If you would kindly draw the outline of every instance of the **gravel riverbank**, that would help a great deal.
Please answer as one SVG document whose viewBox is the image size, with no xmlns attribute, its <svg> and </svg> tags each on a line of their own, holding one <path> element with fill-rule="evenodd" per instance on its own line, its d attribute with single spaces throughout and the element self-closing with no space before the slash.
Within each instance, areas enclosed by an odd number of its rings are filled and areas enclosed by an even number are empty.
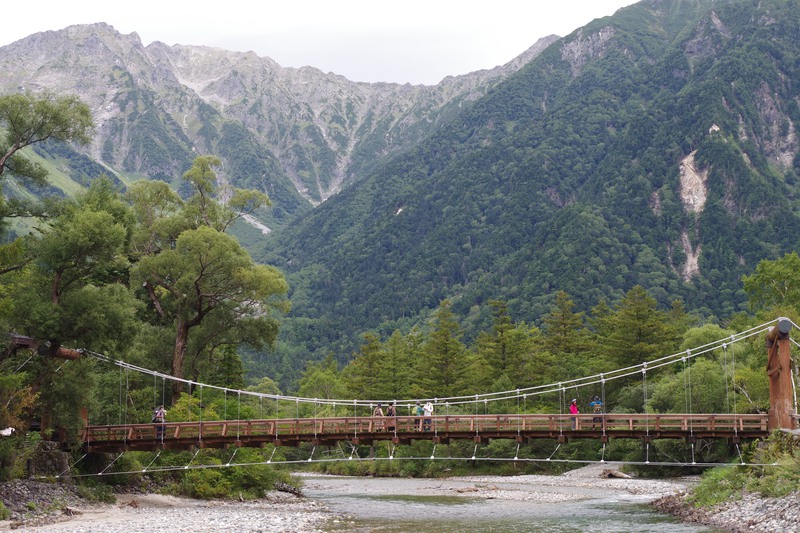
<svg viewBox="0 0 800 533">
<path fill-rule="evenodd" d="M 11 520 L 0 521 L 0 531 L 19 529 L 57 533 L 84 533 L 88 532 L 127 533 L 158 531 L 181 532 L 200 532 L 223 531 L 256 532 L 271 531 L 313 533 L 321 532 L 322 525 L 339 519 L 324 507 L 309 499 L 281 492 L 270 493 L 265 498 L 252 502 L 205 501 L 154 494 L 118 494 L 114 504 L 100 504 L 85 501 L 79 497 L 74 486 L 63 484 L 50 484 L 26 480 L 0 484 L 0 497 L 12 514 Z"/>
<path fill-rule="evenodd" d="M 69 484 L 48 484 L 25 480 L 0 484 L 0 498 L 12 513 L 11 520 L 0 521 L 0 531 L 23 528 L 27 531 L 60 532 L 93 532 L 123 533 L 154 531 L 198 532 L 232 530 L 247 532 L 268 531 L 315 533 L 329 530 L 332 525 L 347 525 L 347 517 L 337 514 L 313 499 L 276 491 L 256 502 L 201 501 L 154 494 L 120 494 L 114 504 L 89 503 L 80 498 L 75 487 Z M 747 494 L 743 499 L 710 509 L 693 509 L 684 502 L 692 480 L 659 480 L 608 476 L 617 472 L 612 465 L 592 465 L 558 476 L 525 475 L 511 477 L 489 476 L 473 476 L 439 479 L 398 479 L 383 489 L 397 493 L 408 491 L 420 495 L 454 495 L 481 499 L 558 504 L 577 498 L 593 498 L 602 492 L 634 495 L 652 503 L 659 511 L 678 516 L 682 520 L 736 532 L 800 532 L 800 493 L 781 499 L 763 499 Z M 308 491 L 328 483 L 323 475 L 307 480 Z M 353 486 L 366 482 L 353 477 Z"/>
<path fill-rule="evenodd" d="M 721 528 L 736 533 L 800 533 L 800 491 L 782 498 L 764 498 L 752 493 L 744 494 L 741 499 L 731 501 L 709 508 L 695 508 L 685 502 L 686 495 L 672 495 L 661 498 L 653 502 L 654 507 L 660 511 L 679 517 L 683 522 L 693 522 Z"/>
</svg>

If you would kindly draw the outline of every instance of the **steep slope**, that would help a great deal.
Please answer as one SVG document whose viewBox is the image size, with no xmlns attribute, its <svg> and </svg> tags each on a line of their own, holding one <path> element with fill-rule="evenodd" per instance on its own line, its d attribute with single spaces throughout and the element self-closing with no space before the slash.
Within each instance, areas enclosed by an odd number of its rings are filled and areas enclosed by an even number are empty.
<svg viewBox="0 0 800 533">
<path fill-rule="evenodd" d="M 549 307 L 555 290 L 567 290 L 583 310 L 641 283 L 665 306 L 678 296 L 694 311 L 725 316 L 744 307 L 740 278 L 764 258 L 774 258 L 800 245 L 797 193 L 798 145 L 795 126 L 799 119 L 800 2 L 733 0 L 648 0 L 596 21 L 557 42 L 405 156 L 378 170 L 356 188 L 348 189 L 267 243 L 266 258 L 292 274 L 294 316 L 312 319 L 318 338 L 348 353 L 364 329 L 412 325 L 446 297 L 454 299 L 456 310 L 477 322 L 486 317 L 470 315 L 489 298 L 504 298 L 514 318 L 535 322 Z"/>
<path fill-rule="evenodd" d="M 435 86 L 357 83 L 313 68 L 291 69 L 256 55 L 195 46 L 169 46 L 156 42 L 144 48 L 137 34 L 122 35 L 103 23 L 37 34 L 0 48 L 0 93 L 29 89 L 79 94 L 92 108 L 99 128 L 89 155 L 112 170 L 135 177 L 157 178 L 180 186 L 180 177 L 197 153 L 218 155 L 225 164 L 220 176 L 240 187 L 261 189 L 270 194 L 274 206 L 267 216 L 271 224 L 281 225 L 292 215 L 314 206 L 356 181 L 363 172 L 378 165 L 380 161 L 415 144 L 464 103 L 477 98 L 498 81 L 514 71 L 556 38 L 546 38 L 506 66 L 447 79 Z"/>
</svg>

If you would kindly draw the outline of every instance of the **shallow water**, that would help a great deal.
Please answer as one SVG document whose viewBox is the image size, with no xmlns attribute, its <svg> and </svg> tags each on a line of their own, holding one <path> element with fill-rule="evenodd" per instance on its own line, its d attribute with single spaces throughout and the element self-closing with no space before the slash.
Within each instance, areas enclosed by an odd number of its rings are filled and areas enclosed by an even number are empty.
<svg viewBox="0 0 800 533">
<path fill-rule="evenodd" d="M 304 492 L 308 497 L 324 503 L 334 511 L 349 517 L 329 526 L 329 532 L 377 532 L 386 533 L 409 532 L 431 533 L 456 532 L 484 533 L 491 532 L 529 533 L 536 532 L 560 533 L 565 532 L 681 532 L 718 532 L 722 530 L 681 523 L 672 517 L 655 512 L 647 504 L 653 496 L 638 496 L 619 491 L 566 484 L 536 486 L 512 481 L 493 481 L 487 485 L 471 481 L 368 478 L 354 478 L 330 476 L 304 476 Z M 457 491 L 477 485 L 493 489 L 480 495 Z"/>
</svg>

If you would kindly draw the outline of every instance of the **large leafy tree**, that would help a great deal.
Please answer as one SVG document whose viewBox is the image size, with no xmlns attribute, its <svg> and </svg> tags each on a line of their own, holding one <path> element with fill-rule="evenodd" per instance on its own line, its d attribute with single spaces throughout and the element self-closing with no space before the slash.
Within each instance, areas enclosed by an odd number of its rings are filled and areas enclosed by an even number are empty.
<svg viewBox="0 0 800 533">
<path fill-rule="evenodd" d="M 129 211 L 107 179 L 100 179 L 95 181 L 86 193 L 65 204 L 62 213 L 48 222 L 32 249 L 36 260 L 8 285 L 13 308 L 9 314 L 10 326 L 15 330 L 38 339 L 51 341 L 51 350 L 55 351 L 60 344 L 92 346 L 96 349 L 117 349 L 131 332 L 136 303 L 128 294 L 126 273 L 128 268 L 127 249 L 134 221 Z"/>
<path fill-rule="evenodd" d="M 181 379 L 187 378 L 187 370 L 205 367 L 216 350 L 228 345 L 248 344 L 259 347 L 274 342 L 278 328 L 276 313 L 289 310 L 285 296 L 289 288 L 283 276 L 275 267 L 256 264 L 236 239 L 224 232 L 232 222 L 252 209 L 268 204 L 268 198 L 262 193 L 245 193 L 232 190 L 224 191 L 227 203 L 219 202 L 214 169 L 220 165 L 219 159 L 209 156 L 199 156 L 184 178 L 196 191 L 184 204 L 173 198 L 159 208 L 162 215 L 146 208 L 146 200 L 135 210 L 140 218 L 147 217 L 147 228 L 137 235 L 138 250 L 144 254 L 131 271 L 131 286 L 142 287 L 157 324 L 174 330 L 171 360 L 171 375 Z M 173 402 L 184 388 L 181 381 L 175 381 L 172 386 Z M 145 200 L 155 192 L 141 189 L 133 199 Z"/>
<path fill-rule="evenodd" d="M 743 278 L 743 288 L 748 295 L 751 308 L 757 311 L 790 309 L 796 313 L 800 311 L 800 257 L 795 251 L 773 261 L 763 260 L 757 265 L 754 273 Z"/>
<path fill-rule="evenodd" d="M 0 96 L 0 125 L 6 130 L 0 140 L 0 176 L 6 169 L 20 177 L 27 177 L 41 182 L 46 177 L 46 171 L 41 166 L 31 162 L 20 154 L 20 150 L 30 145 L 50 139 L 85 144 L 89 142 L 94 126 L 89 108 L 74 95 L 58 96 L 47 94 L 20 93 Z"/>
<path fill-rule="evenodd" d="M 127 248 L 132 232 L 133 217 L 107 179 L 97 179 L 87 192 L 64 204 L 60 214 L 42 225 L 40 238 L 34 241 L 32 248 L 35 261 L 7 277 L 5 286 L 9 294 L 6 319 L 9 329 L 42 341 L 49 341 L 48 354 L 55 355 L 60 345 L 103 351 L 122 350 L 135 330 L 135 316 L 138 303 L 127 288 Z M 74 428 L 81 425 L 79 407 L 90 407 L 95 374 L 92 370 L 93 361 L 83 359 L 66 363 L 48 356 L 30 361 L 31 390 L 39 392 L 39 407 L 44 426 Z"/>
<path fill-rule="evenodd" d="M 21 93 L 0 96 L 0 178 L 7 170 L 19 178 L 28 179 L 37 184 L 44 184 L 47 174 L 45 169 L 23 155 L 21 151 L 25 147 L 50 139 L 81 144 L 88 144 L 94 126 L 89 108 L 75 96 L 57 96 L 47 93 L 43 94 Z M 17 239 L 11 243 L 0 246 L 0 274 L 20 269 L 31 260 L 32 256 L 27 249 L 23 240 Z M 30 210 L 19 205 L 8 205 L 0 193 L 0 222 L 7 217 L 28 215 Z M 0 225 L 0 235 L 3 229 Z"/>
</svg>

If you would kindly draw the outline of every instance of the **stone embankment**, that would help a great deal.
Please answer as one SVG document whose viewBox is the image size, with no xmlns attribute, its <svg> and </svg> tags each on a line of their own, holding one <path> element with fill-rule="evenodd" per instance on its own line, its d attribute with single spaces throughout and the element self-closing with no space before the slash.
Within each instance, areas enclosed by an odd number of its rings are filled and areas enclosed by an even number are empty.
<svg viewBox="0 0 800 533">
<path fill-rule="evenodd" d="M 763 498 L 755 494 L 747 493 L 741 499 L 733 500 L 708 508 L 695 508 L 686 502 L 686 495 L 669 495 L 656 500 L 652 503 L 659 511 L 680 517 L 682 521 L 699 523 L 724 529 L 736 533 L 800 533 L 800 491 L 782 498 Z"/>
</svg>

